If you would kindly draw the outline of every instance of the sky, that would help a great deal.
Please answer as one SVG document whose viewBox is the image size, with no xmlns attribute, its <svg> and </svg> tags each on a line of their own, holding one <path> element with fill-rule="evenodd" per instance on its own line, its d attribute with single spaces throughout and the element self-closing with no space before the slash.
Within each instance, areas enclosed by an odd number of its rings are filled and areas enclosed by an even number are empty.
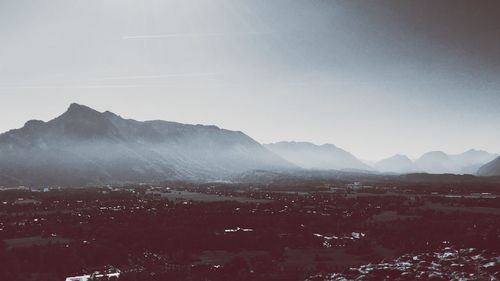
<svg viewBox="0 0 500 281">
<path fill-rule="evenodd" d="M 377 160 L 399 153 L 415 158 L 428 151 L 441 150 L 450 153 L 459 153 L 472 148 L 500 153 L 500 3 L 496 1 L 444 1 L 376 0 L 371 1 L 283 0 L 0 0 L 0 132 L 21 127 L 30 119 L 50 120 L 65 111 L 72 101 L 103 111 L 109 110 L 125 117 L 140 120 L 158 119 L 194 124 L 213 124 L 223 128 L 242 131 L 263 144 L 285 140 L 308 141 L 318 144 L 331 143 L 347 150 L 362 159 Z"/>
</svg>

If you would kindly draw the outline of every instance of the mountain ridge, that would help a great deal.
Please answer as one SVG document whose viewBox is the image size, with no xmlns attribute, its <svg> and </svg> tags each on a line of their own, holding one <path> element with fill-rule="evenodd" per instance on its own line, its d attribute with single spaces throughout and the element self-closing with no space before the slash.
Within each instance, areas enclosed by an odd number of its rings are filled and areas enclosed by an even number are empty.
<svg viewBox="0 0 500 281">
<path fill-rule="evenodd" d="M 310 142 L 288 141 L 283 141 L 279 142 L 266 144 L 264 146 L 283 158 L 298 166 L 306 169 L 333 170 L 358 170 L 373 171 L 373 168 L 364 163 L 349 152 L 342 149 L 332 144 L 326 144 L 318 145 Z"/>
<path fill-rule="evenodd" d="M 407 173 L 422 172 L 426 173 L 443 174 L 447 173 L 458 174 L 475 174 L 481 166 L 487 163 L 499 155 L 482 150 L 470 149 L 460 154 L 448 154 L 442 151 L 432 151 L 425 153 L 418 158 L 412 161 L 407 156 L 397 154 L 393 156 L 377 162 L 374 166 L 377 170 L 384 172 Z M 404 156 L 404 160 L 396 156 Z"/>
<path fill-rule="evenodd" d="M 500 156 L 496 158 L 480 167 L 479 168 L 477 172 L 478 175 L 481 176 L 489 176 L 487 177 L 496 176 L 500 176 Z"/>
<path fill-rule="evenodd" d="M 356 158 L 353 154 L 332 144 L 317 145 L 309 142 L 285 141 L 262 145 L 242 132 L 223 129 L 213 125 L 189 124 L 159 120 L 140 121 L 124 118 L 110 111 L 100 112 L 84 105 L 72 103 L 64 113 L 49 121 L 29 120 L 20 128 L 0 134 L 0 184 L 94 184 L 151 181 L 159 181 L 169 179 L 210 180 L 226 179 L 245 171 L 260 170 L 296 170 L 300 168 L 311 170 L 337 170 L 347 172 L 376 172 L 405 174 L 410 173 L 438 173 L 471 174 L 490 175 L 500 175 L 500 169 L 491 172 L 493 164 L 485 165 L 499 155 L 473 149 L 460 154 L 447 154 L 441 151 L 431 151 L 412 162 L 407 156 L 398 154 L 369 165 Z"/>
<path fill-rule="evenodd" d="M 0 175 L 5 178 L 13 178 L 28 184 L 94 184 L 124 182 L 157 181 L 168 179 L 206 179 L 211 180 L 228 177 L 233 174 L 255 169 L 287 169 L 295 166 L 271 152 L 241 131 L 232 131 L 209 125 L 193 125 L 159 120 L 141 121 L 126 119 L 108 111 L 100 112 L 89 107 L 73 103 L 66 112 L 49 121 L 29 120 L 22 128 L 11 130 L 0 135 Z"/>
<path fill-rule="evenodd" d="M 381 160 L 377 162 L 373 165 L 375 169 L 381 172 L 406 173 L 414 172 L 414 167 L 413 162 L 408 156 L 399 154 Z"/>
</svg>

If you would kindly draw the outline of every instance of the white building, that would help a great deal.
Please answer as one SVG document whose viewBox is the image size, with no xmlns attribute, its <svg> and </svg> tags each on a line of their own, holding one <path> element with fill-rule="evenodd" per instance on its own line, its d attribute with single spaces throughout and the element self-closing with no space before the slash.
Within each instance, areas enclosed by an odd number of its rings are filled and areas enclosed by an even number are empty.
<svg viewBox="0 0 500 281">
<path fill-rule="evenodd" d="M 69 277 L 66 278 L 65 281 L 82 281 L 99 280 L 104 277 L 106 277 L 112 279 L 116 279 L 120 277 L 121 271 L 118 269 L 111 267 L 105 269 L 104 270 L 96 271 L 89 275 L 87 274 L 79 276 Z"/>
</svg>

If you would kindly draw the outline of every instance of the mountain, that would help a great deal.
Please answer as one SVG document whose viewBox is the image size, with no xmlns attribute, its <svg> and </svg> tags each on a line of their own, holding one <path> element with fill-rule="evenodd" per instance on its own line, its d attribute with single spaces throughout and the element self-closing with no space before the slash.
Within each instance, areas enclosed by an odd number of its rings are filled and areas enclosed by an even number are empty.
<svg viewBox="0 0 500 281">
<path fill-rule="evenodd" d="M 418 171 L 432 173 L 453 173 L 453 170 L 455 170 L 455 165 L 453 161 L 450 156 L 445 153 L 441 151 L 433 151 L 424 154 L 414 162 L 415 168 Z"/>
<path fill-rule="evenodd" d="M 460 172 L 465 174 L 476 174 L 480 167 L 498 157 L 498 154 L 493 154 L 485 151 L 472 149 L 461 154 L 455 155 L 450 156 L 460 167 Z"/>
<path fill-rule="evenodd" d="M 211 180 L 225 178 L 248 170 L 261 169 L 281 169 L 294 168 L 294 165 L 274 154 L 242 132 L 225 130 L 214 126 L 190 125 L 164 121 L 148 121 L 142 122 L 130 119 L 125 119 L 108 111 L 102 113 L 85 106 L 77 104 L 71 104 L 67 111 L 60 116 L 48 122 L 33 120 L 29 121 L 20 129 L 12 130 L 0 135 L 0 179 L 5 179 L 22 184 L 70 185 L 159 181 L 169 179 Z"/>
<path fill-rule="evenodd" d="M 487 163 L 479 168 L 477 172 L 477 175 L 482 176 L 500 176 L 500 157 L 497 157 L 497 158 Z"/>
<path fill-rule="evenodd" d="M 450 155 L 440 151 L 435 151 L 427 153 L 422 156 L 414 162 L 415 168 L 418 171 L 433 173 L 443 173 L 466 174 L 475 174 L 481 166 L 499 156 L 485 151 L 472 149 L 460 154 Z"/>
<path fill-rule="evenodd" d="M 384 172 L 400 173 L 400 174 L 417 172 L 422 173 L 427 173 L 440 174 L 444 173 L 459 174 L 475 174 L 481 166 L 496 158 L 498 155 L 484 151 L 471 149 L 463 153 L 451 155 L 440 151 L 434 151 L 423 154 L 422 156 L 414 161 L 410 160 L 407 156 L 402 155 L 398 155 L 379 161 L 372 166 L 379 171 Z"/>
<path fill-rule="evenodd" d="M 265 147 L 283 158 L 300 167 L 307 169 L 312 169 L 327 170 L 331 169 L 340 170 L 350 170 L 371 171 L 374 169 L 365 164 L 350 153 L 332 144 L 317 145 L 307 142 L 279 142 L 265 145 Z"/>
<path fill-rule="evenodd" d="M 398 154 L 391 157 L 382 160 L 374 164 L 374 168 L 381 172 L 407 173 L 412 173 L 415 169 L 413 162 L 405 155 L 402 155 Z"/>
</svg>

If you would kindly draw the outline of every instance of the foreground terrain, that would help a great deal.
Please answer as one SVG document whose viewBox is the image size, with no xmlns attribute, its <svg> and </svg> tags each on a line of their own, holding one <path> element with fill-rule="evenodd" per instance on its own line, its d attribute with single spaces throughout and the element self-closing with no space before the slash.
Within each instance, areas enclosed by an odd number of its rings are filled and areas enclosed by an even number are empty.
<svg viewBox="0 0 500 281">
<path fill-rule="evenodd" d="M 309 184 L 290 186 L 216 183 L 212 184 L 193 184 L 176 182 L 153 186 L 146 185 L 134 186 L 65 189 L 61 188 L 12 188 L 0 190 L 0 280 L 61 280 L 73 276 L 105 276 L 107 272 L 116 272 L 111 279 L 128 280 L 347 280 L 359 278 L 363 280 L 405 280 L 426 279 L 445 280 L 464 278 L 489 280 L 499 275 L 500 239 L 500 199 L 496 187 L 460 189 L 441 184 L 410 186 L 385 186 L 335 183 Z"/>
</svg>

